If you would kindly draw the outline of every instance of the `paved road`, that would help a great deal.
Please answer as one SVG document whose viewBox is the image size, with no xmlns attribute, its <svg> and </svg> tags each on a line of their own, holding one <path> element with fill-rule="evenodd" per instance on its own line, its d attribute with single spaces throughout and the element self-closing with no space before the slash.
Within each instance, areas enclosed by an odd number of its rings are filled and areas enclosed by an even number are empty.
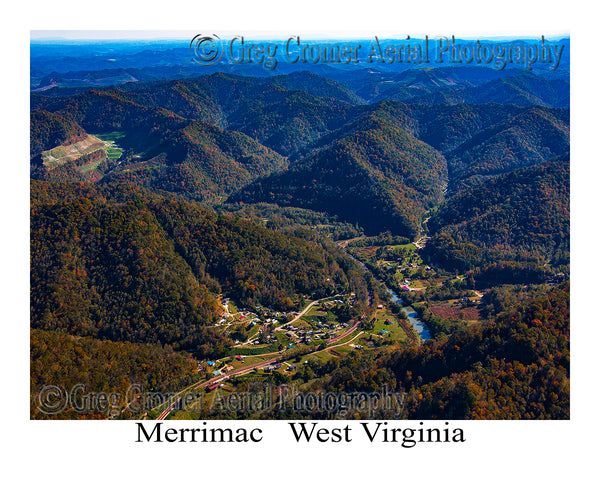
<svg viewBox="0 0 600 480">
<path fill-rule="evenodd" d="M 191 388 L 196 389 L 204 388 L 214 384 L 219 383 L 233 377 L 239 376 L 250 372 L 258 368 L 264 368 L 264 367 L 277 362 L 281 360 L 281 356 L 275 358 L 262 361 L 260 363 L 230 371 L 222 374 L 214 378 L 204 381 L 192 386 Z M 176 399 L 158 416 L 156 420 L 164 420 L 174 409 L 181 396 L 179 394 Z"/>
<path fill-rule="evenodd" d="M 348 245 L 349 243 L 366 238 L 364 235 L 362 236 L 356 237 L 338 242 L 337 245 L 343 249 L 345 249 Z"/>
<path fill-rule="evenodd" d="M 265 360 L 253 365 L 239 368 L 222 374 L 214 378 L 192 385 L 191 389 L 198 389 L 207 387 L 216 383 L 222 382 L 230 378 L 246 374 L 256 369 L 263 368 L 274 363 L 281 361 L 282 356 L 280 351 L 278 356 L 274 358 Z M 348 336 L 356 330 L 359 326 L 360 322 L 356 322 L 352 327 L 341 334 L 327 341 L 327 345 L 331 345 Z M 166 409 L 160 413 L 156 420 L 160 421 L 165 419 L 175 408 L 181 396 L 179 394 Z M 310 308 L 311 304 L 300 314 L 304 314 L 306 310 Z M 333 348 L 336 346 L 334 345 L 328 348 Z"/>
<path fill-rule="evenodd" d="M 270 354 L 279 356 L 261 362 L 252 366 L 242 367 L 222 374 L 214 378 L 192 385 L 190 389 L 197 389 L 204 388 L 227 379 L 245 374 L 258 368 L 263 368 L 271 364 L 276 363 L 282 359 L 281 352 Z M 348 336 L 356 330 L 359 326 L 361 322 L 357 321 L 353 326 L 341 334 L 327 341 L 327 346 L 337 342 L 343 338 Z M 178 394 L 176 399 L 157 417 L 157 420 L 164 420 L 174 409 L 181 396 Z M 314 305 L 324 299 L 320 299 L 312 302 L 291 321 L 286 324 L 287 326 L 300 318 Z M 281 330 L 280 326 L 273 331 Z"/>
<path fill-rule="evenodd" d="M 321 300 L 316 300 L 312 302 L 303 310 L 295 317 L 289 322 L 285 324 L 274 329 L 274 332 L 282 330 L 283 326 L 286 325 L 290 325 L 296 321 L 309 311 L 309 309 L 323 299 L 319 299 Z M 327 298 L 329 297 L 324 297 Z"/>
</svg>

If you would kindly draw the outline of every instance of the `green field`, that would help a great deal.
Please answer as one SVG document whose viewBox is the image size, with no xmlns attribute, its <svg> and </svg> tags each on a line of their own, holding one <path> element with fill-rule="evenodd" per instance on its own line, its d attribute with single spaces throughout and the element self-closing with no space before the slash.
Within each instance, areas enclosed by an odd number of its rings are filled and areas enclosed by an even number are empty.
<svg viewBox="0 0 600 480">
<path fill-rule="evenodd" d="M 62 145 L 46 151 L 42 152 L 42 157 L 44 165 L 51 168 L 76 160 L 84 155 L 89 154 L 101 149 L 107 149 L 107 144 L 95 136 L 89 135 L 81 141 L 68 145 Z"/>
<path fill-rule="evenodd" d="M 114 131 L 116 132 L 112 132 L 95 134 L 96 137 L 105 142 L 114 143 L 118 142 L 121 139 L 125 136 L 122 132 Z"/>
<path fill-rule="evenodd" d="M 115 139 L 121 138 L 121 134 L 117 132 L 111 134 L 93 135 L 88 135 L 81 141 L 68 145 L 61 145 L 49 150 L 42 152 L 42 159 L 45 166 L 50 169 L 74 161 L 84 156 L 100 150 L 104 152 L 106 158 L 113 160 L 120 158 L 124 150 L 114 143 Z M 95 170 L 105 160 L 97 160 L 77 168 L 82 173 L 88 173 Z"/>
<path fill-rule="evenodd" d="M 372 328 L 366 331 L 367 334 L 378 335 L 380 331 L 385 330 L 389 332 L 379 336 L 384 338 L 399 342 L 410 342 L 405 332 L 399 324 L 394 315 L 389 312 L 385 309 L 378 310 L 375 317 L 375 321 Z M 385 324 L 386 319 L 390 319 L 392 322 L 388 325 Z"/>
<path fill-rule="evenodd" d="M 119 159 L 123 153 L 123 149 L 116 147 L 108 147 L 106 150 L 107 155 L 109 159 Z"/>
<path fill-rule="evenodd" d="M 106 143 L 106 152 L 108 159 L 115 160 L 120 158 L 124 150 L 117 145 L 118 141 L 124 137 L 124 134 L 120 132 L 108 132 L 110 133 L 98 134 L 97 133 L 96 137 Z"/>
<path fill-rule="evenodd" d="M 100 159 L 89 163 L 78 168 L 78 170 L 82 173 L 88 173 L 97 169 L 100 165 L 104 163 L 104 160 Z"/>
<path fill-rule="evenodd" d="M 276 342 L 268 345 L 259 345 L 255 346 L 251 345 L 245 345 L 242 347 L 233 347 L 231 350 L 231 355 L 261 355 L 261 354 L 277 352 L 278 348 Z"/>
</svg>

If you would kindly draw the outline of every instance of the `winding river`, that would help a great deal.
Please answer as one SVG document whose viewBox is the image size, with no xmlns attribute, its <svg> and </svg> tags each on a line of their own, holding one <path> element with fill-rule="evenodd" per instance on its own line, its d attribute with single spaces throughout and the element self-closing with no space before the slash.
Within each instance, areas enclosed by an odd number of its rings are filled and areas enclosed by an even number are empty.
<svg viewBox="0 0 600 480">
<path fill-rule="evenodd" d="M 407 314 L 409 321 L 413 328 L 418 334 L 423 341 L 425 341 L 432 338 L 429 330 L 427 326 L 422 322 L 418 320 L 418 315 L 416 311 L 411 307 L 405 307 L 401 309 Z M 396 295 L 396 293 L 384 284 L 387 290 L 390 294 L 392 299 L 395 303 L 403 304 L 402 300 Z M 366 270 L 368 270 L 367 266 L 344 249 L 347 254 L 357 262 Z M 377 279 L 382 283 L 381 280 Z"/>
<path fill-rule="evenodd" d="M 409 321 L 414 329 L 419 335 L 423 341 L 427 340 L 432 338 L 429 330 L 427 326 L 422 322 L 418 319 L 418 315 L 416 311 L 411 307 L 405 307 L 401 309 L 407 314 Z M 393 301 L 402 305 L 402 300 L 398 298 L 395 292 L 387 288 L 387 290 L 390 294 Z"/>
</svg>

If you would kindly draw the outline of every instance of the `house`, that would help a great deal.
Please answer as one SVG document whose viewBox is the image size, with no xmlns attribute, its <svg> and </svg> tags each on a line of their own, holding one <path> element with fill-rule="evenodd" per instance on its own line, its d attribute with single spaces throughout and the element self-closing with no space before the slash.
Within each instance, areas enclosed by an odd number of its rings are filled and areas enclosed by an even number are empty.
<svg viewBox="0 0 600 480">
<path fill-rule="evenodd" d="M 215 362 L 214 361 L 210 361 L 210 360 L 206 362 L 208 366 L 214 366 L 215 364 Z"/>
</svg>

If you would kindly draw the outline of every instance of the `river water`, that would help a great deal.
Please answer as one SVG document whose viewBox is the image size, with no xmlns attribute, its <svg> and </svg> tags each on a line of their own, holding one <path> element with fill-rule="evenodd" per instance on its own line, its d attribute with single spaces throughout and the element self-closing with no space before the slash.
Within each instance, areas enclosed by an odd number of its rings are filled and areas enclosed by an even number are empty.
<svg viewBox="0 0 600 480">
<path fill-rule="evenodd" d="M 432 338 L 429 330 L 427 326 L 422 322 L 418 320 L 418 315 L 416 311 L 411 307 L 405 307 L 401 309 L 407 314 L 409 321 L 414 329 L 419 335 L 423 341 L 427 340 Z M 387 290 L 390 294 L 393 301 L 402 305 L 402 300 L 397 297 L 396 293 L 388 288 Z"/>
<path fill-rule="evenodd" d="M 401 309 L 408 315 L 409 321 L 413 328 L 418 334 L 421 338 L 423 342 L 424 341 L 432 338 L 429 330 L 427 326 L 422 322 L 418 320 L 418 315 L 416 311 L 411 307 L 405 307 Z M 390 289 L 386 286 L 387 291 L 390 293 L 392 300 L 396 303 L 403 304 L 402 300 L 397 296 L 395 292 Z M 346 251 L 347 254 L 356 261 L 366 270 L 368 270 L 368 267 Z"/>
</svg>

